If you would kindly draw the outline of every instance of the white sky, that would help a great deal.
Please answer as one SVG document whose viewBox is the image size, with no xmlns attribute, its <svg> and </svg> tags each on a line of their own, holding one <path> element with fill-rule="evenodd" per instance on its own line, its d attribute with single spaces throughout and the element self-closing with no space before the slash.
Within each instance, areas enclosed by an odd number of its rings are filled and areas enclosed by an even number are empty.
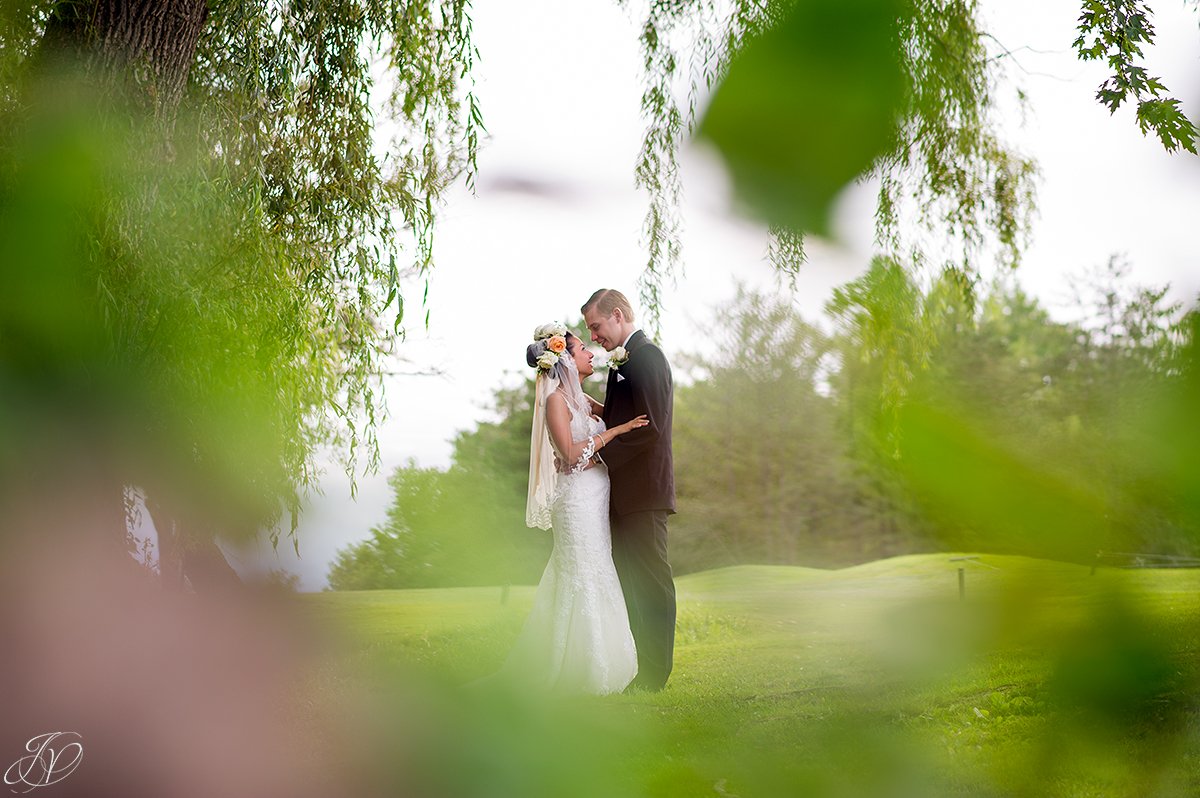
<svg viewBox="0 0 1200 798">
<path fill-rule="evenodd" d="M 633 188 L 633 170 L 644 127 L 640 114 L 641 66 L 636 21 L 611 0 L 526 0 L 520 3 L 480 3 L 474 8 L 475 38 L 483 57 L 475 77 L 489 136 L 483 143 L 477 196 L 456 190 L 442 213 L 436 233 L 436 270 L 431 279 L 429 329 L 412 329 L 400 352 L 416 366 L 438 366 L 445 377 L 392 377 L 386 386 L 388 419 L 380 429 L 384 465 L 379 474 L 360 477 L 358 501 L 350 500 L 347 477 L 332 465 L 299 530 L 301 559 L 282 543 L 278 560 L 265 542 L 257 552 L 228 552 L 239 571 L 280 567 L 300 575 L 303 590 L 320 590 L 336 549 L 366 536 L 385 516 L 390 497 L 386 476 L 411 458 L 422 466 L 448 466 L 453 434 L 487 418 L 486 405 L 495 388 L 523 378 L 525 345 L 534 326 L 547 320 L 573 318 L 594 288 L 615 286 L 635 298 L 636 282 L 646 259 L 640 239 L 647 198 Z M 1177 300 L 1192 300 L 1200 291 L 1194 240 L 1200 220 L 1200 162 L 1193 156 L 1166 155 L 1158 142 L 1140 135 L 1130 109 L 1111 117 L 1092 97 L 1105 72 L 1103 65 L 1079 63 L 1071 51 L 1079 0 L 983 0 L 990 29 L 1013 54 L 1006 75 L 1030 97 L 1024 126 L 1014 108 L 1005 121 L 1007 135 L 1040 163 L 1039 214 L 1018 280 L 1063 318 L 1072 314 L 1065 300 L 1065 276 L 1103 263 L 1115 252 L 1128 256 L 1137 282 L 1174 285 Z M 723 174 L 710 155 L 692 148 L 684 155 L 684 275 L 664 299 L 662 343 L 669 354 L 704 349 L 704 319 L 709 309 L 733 296 L 737 280 L 769 289 L 777 283 L 764 257 L 767 238 L 761 225 L 734 216 Z M 834 287 L 858 275 L 872 256 L 873 190 L 861 186 L 848 191 L 839 211 L 839 243 L 810 241 L 796 301 L 814 321 Z M 1160 75 L 1194 121 L 1200 117 L 1200 17 L 1175 0 L 1155 2 L 1157 45 L 1146 53 L 1150 73 Z M 409 291 L 410 309 L 420 302 L 419 287 Z M 409 312 L 412 325 L 420 326 L 419 312 Z"/>
</svg>

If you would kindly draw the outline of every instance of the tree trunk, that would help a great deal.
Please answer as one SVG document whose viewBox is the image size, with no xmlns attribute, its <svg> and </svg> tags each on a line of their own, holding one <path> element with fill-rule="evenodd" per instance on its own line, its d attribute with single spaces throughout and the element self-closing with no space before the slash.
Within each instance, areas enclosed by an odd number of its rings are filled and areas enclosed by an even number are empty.
<svg viewBox="0 0 1200 798">
<path fill-rule="evenodd" d="M 160 583 L 164 590 L 181 591 L 188 585 L 197 593 L 242 587 L 242 580 L 228 563 L 220 549 L 210 537 L 189 533 L 179 516 L 168 511 L 151 496 L 147 496 L 146 504 L 157 533 Z"/>
<path fill-rule="evenodd" d="M 208 16 L 208 0 L 59 0 L 51 13 L 38 56 L 45 64 L 65 55 L 103 87 L 108 86 L 123 94 L 117 102 L 132 102 L 134 108 L 170 121 L 183 98 L 201 34 Z M 186 578 L 197 589 L 241 582 L 213 543 L 184 528 L 181 518 L 147 496 L 147 506 L 158 534 L 159 574 L 164 589 L 183 590 Z"/>
<path fill-rule="evenodd" d="M 199 593 L 206 593 L 215 591 L 234 590 L 241 587 L 243 583 L 235 570 L 231 567 L 220 549 L 212 539 L 192 540 L 184 551 L 183 562 L 183 572 L 194 590 Z"/>
<path fill-rule="evenodd" d="M 155 114 L 171 116 L 185 93 L 190 68 L 195 58 L 198 41 L 208 15 L 207 0 L 59 0 L 51 14 L 43 41 L 44 50 L 72 53 L 81 59 L 88 72 L 103 79 L 111 79 L 128 91 L 133 99 Z"/>
<path fill-rule="evenodd" d="M 145 503 L 156 531 L 158 544 L 158 566 L 160 583 L 164 590 L 180 591 L 183 587 L 183 549 L 179 526 L 174 516 L 166 512 L 152 496 L 147 495 Z"/>
</svg>

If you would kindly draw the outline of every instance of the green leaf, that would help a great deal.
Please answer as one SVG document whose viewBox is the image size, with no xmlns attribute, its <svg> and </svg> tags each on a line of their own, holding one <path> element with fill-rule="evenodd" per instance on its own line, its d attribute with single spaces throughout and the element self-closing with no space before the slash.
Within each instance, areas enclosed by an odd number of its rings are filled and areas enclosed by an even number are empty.
<svg viewBox="0 0 1200 798">
<path fill-rule="evenodd" d="M 777 23 L 748 41 L 733 61 L 700 127 L 699 135 L 716 146 L 730 168 L 738 193 L 761 218 L 775 226 L 827 234 L 830 208 L 840 190 L 872 167 L 877 157 L 892 150 L 907 89 L 899 43 L 900 25 L 912 15 L 908 5 L 898 0 L 800 0 Z"/>
</svg>

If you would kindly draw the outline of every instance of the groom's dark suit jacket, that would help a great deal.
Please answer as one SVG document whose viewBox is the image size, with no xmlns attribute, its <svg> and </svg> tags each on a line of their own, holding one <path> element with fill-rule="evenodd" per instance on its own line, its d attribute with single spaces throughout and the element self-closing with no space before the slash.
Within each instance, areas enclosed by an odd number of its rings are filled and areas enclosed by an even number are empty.
<svg viewBox="0 0 1200 798">
<path fill-rule="evenodd" d="M 613 512 L 620 516 L 639 511 L 660 510 L 674 513 L 676 509 L 672 451 L 673 382 L 669 365 L 662 351 L 639 330 L 631 338 L 626 346 L 628 361 L 615 370 L 610 368 L 602 417 L 609 429 L 640 415 L 646 415 L 651 424 L 623 434 L 602 448 L 601 457 L 608 466 L 611 484 L 611 504 Z"/>
</svg>

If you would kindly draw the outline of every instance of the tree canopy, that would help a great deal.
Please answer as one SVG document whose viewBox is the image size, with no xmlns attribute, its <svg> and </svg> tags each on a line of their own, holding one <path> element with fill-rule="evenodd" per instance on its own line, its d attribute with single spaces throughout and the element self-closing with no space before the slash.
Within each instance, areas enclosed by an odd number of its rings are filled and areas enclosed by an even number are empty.
<svg viewBox="0 0 1200 798">
<path fill-rule="evenodd" d="M 104 456 L 127 484 L 143 484 L 170 473 L 177 501 L 209 513 L 214 505 L 195 493 L 202 484 L 243 496 L 256 508 L 239 522 L 249 527 L 278 518 L 281 499 L 296 509 L 299 491 L 314 484 L 313 453 L 332 443 L 352 462 L 363 448 L 372 461 L 380 377 L 404 332 L 403 280 L 430 268 L 435 204 L 451 181 L 465 173 L 470 183 L 481 119 L 468 80 L 475 54 L 467 2 L 238 3 L 180 0 L 142 6 L 91 1 L 5 3 L 0 28 L 0 136 L 8 225 L 21 228 L 9 242 L 14 262 L 49 263 L 53 268 L 27 273 L 6 310 L 6 373 L 32 387 L 40 378 L 18 377 L 16 361 L 40 346 L 58 356 L 41 361 L 48 372 L 98 375 L 114 396 L 86 385 L 49 387 L 49 393 L 82 404 L 97 429 L 154 430 L 153 436 L 112 436 L 141 443 Z M 33 417 L 57 423 L 62 404 L 13 403 L 5 415 L 17 429 Z M 55 288 L 70 288 L 59 312 L 35 316 L 19 309 Z M 103 368 L 91 368 L 62 346 L 75 329 Z M 74 246 L 49 252 L 51 227 L 63 230 Z M 388 128 L 395 134 L 386 148 L 377 139 Z M 155 465 L 169 451 L 177 468 Z"/>
</svg>

